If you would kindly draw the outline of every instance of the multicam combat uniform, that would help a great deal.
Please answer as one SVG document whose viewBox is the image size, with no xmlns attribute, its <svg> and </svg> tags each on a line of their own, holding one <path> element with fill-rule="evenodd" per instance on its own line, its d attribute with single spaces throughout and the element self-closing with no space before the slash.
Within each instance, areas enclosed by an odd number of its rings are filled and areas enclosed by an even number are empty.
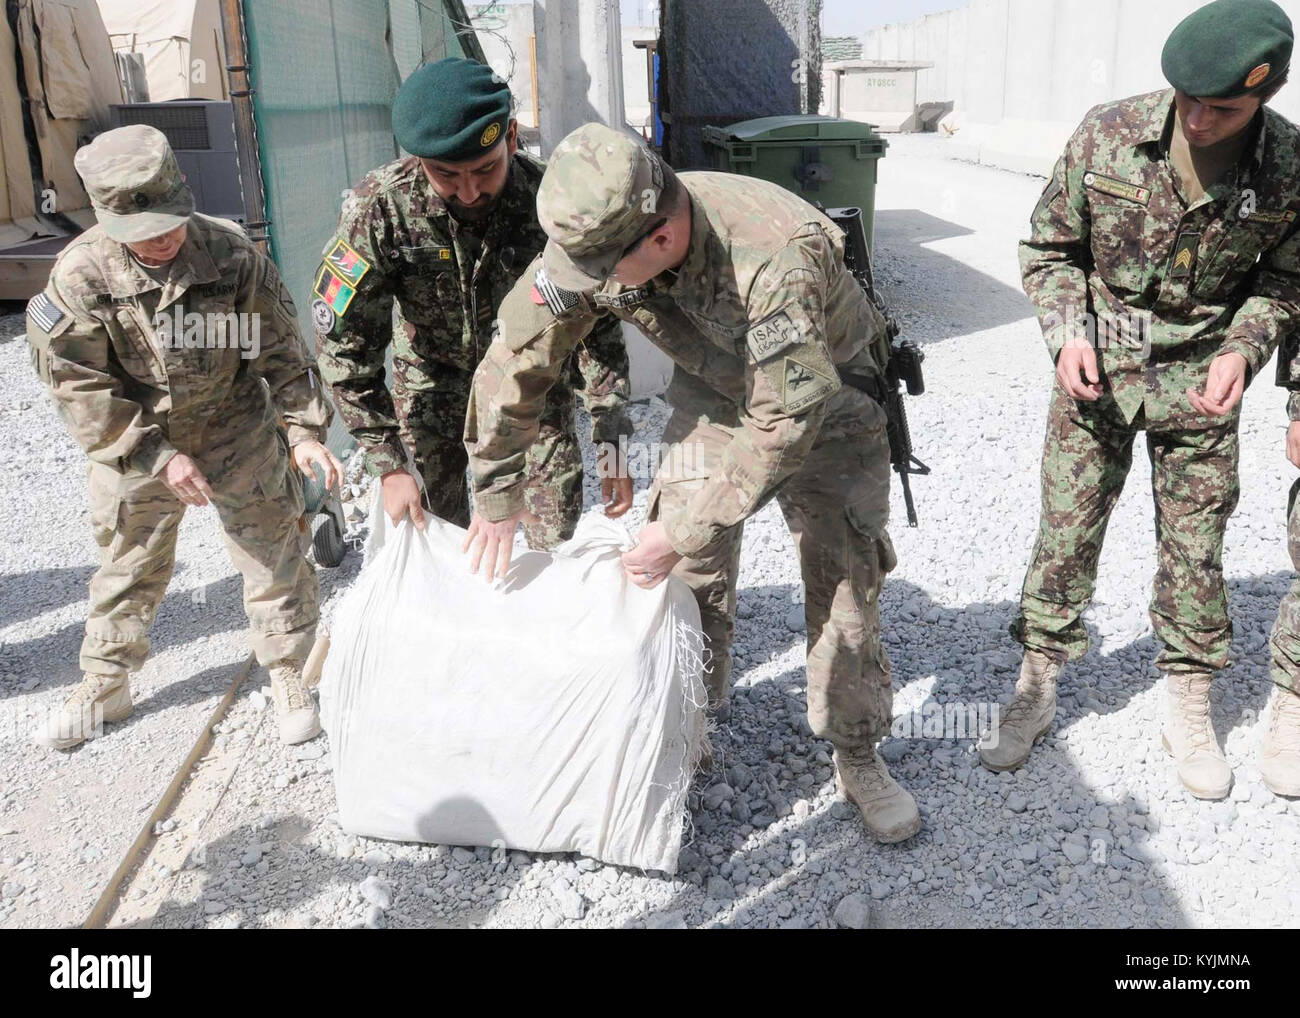
<svg viewBox="0 0 1300 1018">
<path fill-rule="evenodd" d="M 91 609 L 80 664 L 89 673 L 121 678 L 141 667 L 149 651 L 147 632 L 172 574 L 177 533 L 185 507 L 158 476 L 174 454 L 191 456 L 212 487 L 232 560 L 244 576 L 244 599 L 259 663 L 306 659 L 313 643 L 318 614 L 318 581 L 305 555 L 309 540 L 303 520 L 304 500 L 298 473 L 290 462 L 289 445 L 308 439 L 323 441 L 331 414 L 297 325 L 295 306 L 276 268 L 233 223 L 196 214 L 189 221 L 186 243 L 166 268 L 148 271 L 96 225 L 61 252 L 45 290 L 29 303 L 27 325 L 33 360 L 68 428 L 89 457 L 92 524 L 101 564 L 90 584 Z"/>
<path fill-rule="evenodd" d="M 424 480 L 430 511 L 456 525 L 468 526 L 469 510 L 463 428 L 473 372 L 491 342 L 497 306 L 546 242 L 535 212 L 535 197 L 544 166 L 524 153 L 517 153 L 497 209 L 482 223 L 459 224 L 433 189 L 416 158 L 408 157 L 369 173 L 346 199 L 337 232 L 327 245 L 317 277 L 313 314 L 318 330 L 319 364 L 345 424 L 367 452 L 367 470 L 376 476 L 406 466 L 408 449 Z M 571 536 L 582 509 L 582 459 L 574 428 L 573 390 L 577 386 L 592 417 L 593 442 L 616 444 L 632 430 L 624 411 L 627 395 L 627 357 L 617 322 L 609 322 L 568 359 L 540 419 L 538 441 L 528 454 L 524 500 L 541 522 L 525 527 L 530 546 L 546 549 Z M 384 356 L 392 340 L 394 386 L 391 395 L 384 381 Z M 396 330 L 392 323 L 394 298 L 399 308 Z"/>
<path fill-rule="evenodd" d="M 613 317 L 636 325 L 677 363 L 666 398 L 674 409 L 663 439 L 672 445 L 651 488 L 650 518 L 662 520 L 674 549 L 684 556 L 673 572 L 695 592 L 714 662 L 708 681 L 711 702 L 719 704 L 730 686 L 730 653 L 743 522 L 776 497 L 796 542 L 806 589 L 808 704 L 812 729 L 844 751 L 866 750 L 889 729 L 892 698 L 891 673 L 879 633 L 878 596 L 884 576 L 896 563 L 886 528 L 889 500 L 889 457 L 883 409 L 863 393 L 840 382 L 839 371 L 867 377 L 878 373 L 879 358 L 871 349 L 883 337 L 884 321 L 843 265 L 843 236 L 833 224 L 806 203 L 774 184 L 710 172 L 686 172 L 678 177 L 690 197 L 693 220 L 689 254 L 679 269 L 632 290 L 609 282 L 591 295 L 557 291 L 535 263 L 500 306 L 501 331 L 478 370 L 465 431 L 479 512 L 488 520 L 504 520 L 523 506 L 530 425 L 545 390 L 561 375 L 566 358 L 583 339 Z"/>
<path fill-rule="evenodd" d="M 1168 159 L 1174 91 L 1166 90 L 1095 107 L 1072 137 L 1031 217 L 1032 236 L 1020 246 L 1023 278 L 1054 359 L 1085 313 L 1094 314 L 1105 394 L 1095 403 L 1074 400 L 1054 385 L 1042 465 L 1042 518 L 1013 633 L 1026 646 L 1060 657 L 1082 656 L 1089 642 L 1079 618 L 1091 599 L 1106 524 L 1130 467 L 1135 434 L 1145 429 L 1153 476 L 1159 561 L 1149 609 L 1154 630 L 1164 645 L 1157 664 L 1169 673 L 1211 672 L 1227 665 L 1231 633 L 1221 561 L 1224 530 L 1238 499 L 1238 409 L 1224 418 L 1203 417 L 1190 404 L 1185 390 L 1203 388 L 1211 361 L 1222 353 L 1241 353 L 1252 377 L 1266 365 L 1280 337 L 1300 326 L 1300 136 L 1293 125 L 1266 107 L 1258 117 L 1255 137 L 1235 171 L 1188 204 Z"/>
</svg>

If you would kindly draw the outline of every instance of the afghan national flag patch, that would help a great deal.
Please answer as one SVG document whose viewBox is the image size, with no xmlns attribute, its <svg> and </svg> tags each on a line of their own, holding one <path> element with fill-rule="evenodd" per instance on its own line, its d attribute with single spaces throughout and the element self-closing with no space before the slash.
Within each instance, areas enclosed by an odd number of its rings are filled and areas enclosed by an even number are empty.
<svg viewBox="0 0 1300 1018">
<path fill-rule="evenodd" d="M 27 312 L 33 322 L 45 332 L 50 333 L 65 316 L 64 312 L 47 297 L 42 291 L 30 300 L 27 307 Z"/>
<path fill-rule="evenodd" d="M 313 291 L 335 315 L 342 316 L 356 295 L 356 289 L 337 275 L 328 261 L 319 268 Z"/>
<path fill-rule="evenodd" d="M 338 239 L 326 255 L 325 262 L 342 281 L 355 288 L 372 266 L 368 261 L 342 239 Z"/>
</svg>

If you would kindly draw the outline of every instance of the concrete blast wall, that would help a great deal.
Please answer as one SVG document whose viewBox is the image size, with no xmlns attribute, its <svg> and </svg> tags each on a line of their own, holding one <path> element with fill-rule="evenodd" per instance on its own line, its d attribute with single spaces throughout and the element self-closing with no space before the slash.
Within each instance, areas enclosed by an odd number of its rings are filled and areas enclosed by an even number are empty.
<svg viewBox="0 0 1300 1018">
<path fill-rule="evenodd" d="M 971 0 L 965 7 L 866 32 L 862 58 L 931 61 L 936 66 L 918 72 L 918 101 L 955 102 L 954 148 L 974 159 L 1012 169 L 1046 175 L 1069 136 L 1088 109 L 1099 103 L 1168 86 L 1160 71 L 1160 52 L 1171 29 L 1202 3 L 1198 0 Z M 1292 120 L 1300 120 L 1300 81 L 1292 81 L 1270 105 Z M 1300 25 L 1300 0 L 1282 0 L 1281 7 Z"/>
</svg>

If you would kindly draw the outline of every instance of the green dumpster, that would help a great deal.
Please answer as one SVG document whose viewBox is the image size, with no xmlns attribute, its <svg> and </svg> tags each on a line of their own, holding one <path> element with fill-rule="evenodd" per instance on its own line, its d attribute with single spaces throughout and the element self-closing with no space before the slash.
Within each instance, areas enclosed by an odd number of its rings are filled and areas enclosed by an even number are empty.
<svg viewBox="0 0 1300 1018">
<path fill-rule="evenodd" d="M 868 123 L 818 115 L 789 115 L 754 119 L 723 127 L 707 126 L 702 129 L 702 142 L 714 169 L 757 177 L 783 186 L 810 202 L 818 202 L 826 208 L 856 206 L 862 209 L 863 223 L 869 245 L 873 239 L 874 205 L 878 160 L 884 156 L 887 143 Z"/>
</svg>

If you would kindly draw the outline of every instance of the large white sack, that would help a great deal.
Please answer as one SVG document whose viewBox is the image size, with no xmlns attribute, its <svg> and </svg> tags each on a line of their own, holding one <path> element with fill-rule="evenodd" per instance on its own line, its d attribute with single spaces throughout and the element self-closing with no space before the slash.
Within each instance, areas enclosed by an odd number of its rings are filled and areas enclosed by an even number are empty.
<svg viewBox="0 0 1300 1018">
<path fill-rule="evenodd" d="M 406 520 L 394 528 L 375 495 L 364 570 L 337 610 L 321 684 L 322 722 L 331 743 L 340 824 L 345 831 L 366 836 L 454 845 L 493 845 L 543 852 L 575 851 L 605 862 L 674 873 L 687 811 L 686 790 L 705 724 L 698 609 L 688 588 L 675 578 L 648 592 L 626 582 L 618 555 L 630 542 L 622 525 L 597 515 L 582 520 L 574 538 L 551 554 L 526 552 L 516 557 L 506 578 L 493 584 L 471 574 L 461 547 L 466 531 L 430 516 L 423 535 Z"/>
</svg>

